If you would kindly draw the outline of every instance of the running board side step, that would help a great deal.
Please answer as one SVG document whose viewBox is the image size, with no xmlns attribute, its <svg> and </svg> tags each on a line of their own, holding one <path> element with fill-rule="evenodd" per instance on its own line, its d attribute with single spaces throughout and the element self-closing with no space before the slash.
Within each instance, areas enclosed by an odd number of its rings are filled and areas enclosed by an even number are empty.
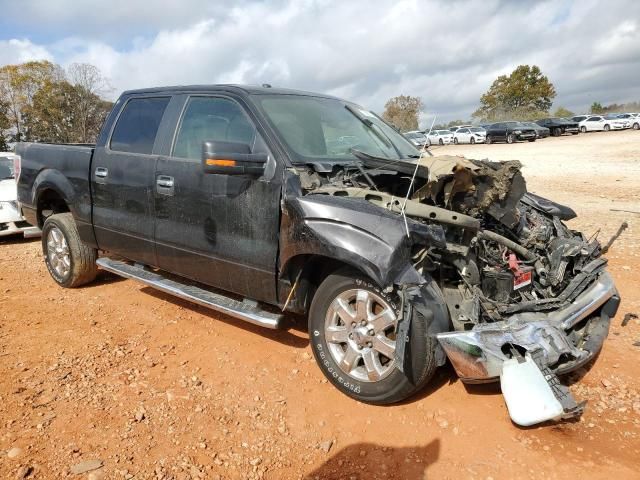
<svg viewBox="0 0 640 480">
<path fill-rule="evenodd" d="M 242 301 L 235 300 L 226 296 L 196 286 L 185 284 L 167 277 L 160 272 L 152 271 L 139 264 L 131 264 L 101 256 L 96 262 L 99 267 L 120 276 L 138 281 L 153 288 L 197 304 L 207 307 L 225 314 L 266 328 L 275 329 L 280 328 L 284 315 L 280 313 L 276 313 L 262 309 L 255 301 L 246 299 Z"/>
</svg>

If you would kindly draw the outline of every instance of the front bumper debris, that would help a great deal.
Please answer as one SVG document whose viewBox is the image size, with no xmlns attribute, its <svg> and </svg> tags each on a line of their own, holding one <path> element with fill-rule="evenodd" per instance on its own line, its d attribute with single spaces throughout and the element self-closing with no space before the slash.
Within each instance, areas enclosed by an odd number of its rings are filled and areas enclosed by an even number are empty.
<svg viewBox="0 0 640 480">
<path fill-rule="evenodd" d="M 544 360 L 541 349 L 531 355 L 527 353 L 525 357 L 512 358 L 504 362 L 500 378 L 501 388 L 511 419 L 520 426 L 529 426 L 547 421 L 575 418 L 579 418 L 584 411 L 585 402 L 577 403 L 568 388 L 562 385 L 557 377 L 548 366 L 543 365 Z"/>
<path fill-rule="evenodd" d="M 574 370 L 585 364 L 599 352 L 608 333 L 610 319 L 615 315 L 619 302 L 619 297 L 613 281 L 607 272 L 603 272 L 587 289 L 570 304 L 551 313 L 535 312 L 525 312 L 513 314 L 504 321 L 476 325 L 472 330 L 438 333 L 437 338 L 462 381 L 469 383 L 483 383 L 497 381 L 502 373 L 504 362 L 511 359 L 511 348 L 519 348 L 531 354 L 539 349 L 542 353 L 541 365 L 551 367 L 556 373 L 561 374 Z M 587 318 L 589 322 L 583 328 L 578 345 L 574 344 L 575 334 L 572 329 Z"/>
</svg>

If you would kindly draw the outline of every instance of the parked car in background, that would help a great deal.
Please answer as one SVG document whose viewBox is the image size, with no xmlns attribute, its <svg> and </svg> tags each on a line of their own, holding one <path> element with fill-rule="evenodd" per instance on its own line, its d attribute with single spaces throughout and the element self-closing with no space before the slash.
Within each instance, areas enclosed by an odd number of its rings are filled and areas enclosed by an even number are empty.
<svg viewBox="0 0 640 480">
<path fill-rule="evenodd" d="M 5 152 L 0 152 L 0 237 L 18 234 L 22 234 L 26 238 L 39 236 L 40 231 L 37 227 L 33 227 L 26 222 L 22 216 L 19 205 L 17 201 L 17 190 L 16 173 L 17 155 Z"/>
<path fill-rule="evenodd" d="M 461 127 L 454 132 L 454 144 L 463 143 L 468 143 L 472 144 L 479 143 L 484 143 L 486 139 L 486 129 L 479 127 Z"/>
<path fill-rule="evenodd" d="M 453 134 L 454 133 L 459 129 L 464 128 L 470 128 L 474 126 L 472 125 L 457 125 L 455 126 L 449 127 L 449 132 L 450 130 Z"/>
<path fill-rule="evenodd" d="M 423 148 L 424 146 L 429 144 L 427 136 L 421 131 L 410 131 L 403 134 L 408 140 L 418 148 Z"/>
<path fill-rule="evenodd" d="M 428 141 L 428 145 L 438 144 L 441 145 L 449 144 L 453 143 L 453 133 L 449 130 L 434 130 L 427 134 Z"/>
<path fill-rule="evenodd" d="M 621 114 L 617 115 L 617 118 L 628 121 L 629 123 L 629 128 L 632 128 L 636 130 L 640 129 L 640 114 L 638 113 L 623 113 L 625 114 Z"/>
<path fill-rule="evenodd" d="M 572 121 L 568 121 L 564 119 L 556 117 L 547 118 L 536 121 L 538 125 L 548 128 L 553 136 L 559 136 L 566 133 L 578 134 L 580 130 L 577 122 Z"/>
<path fill-rule="evenodd" d="M 628 121 L 621 119 L 608 119 L 603 116 L 590 116 L 590 117 L 580 122 L 579 127 L 582 132 L 598 131 L 621 130 L 628 127 L 624 125 L 628 125 Z"/>
<path fill-rule="evenodd" d="M 574 122 L 579 123 L 584 120 L 592 116 L 596 116 L 592 114 L 582 114 L 584 115 L 580 115 L 574 116 L 570 119 Z"/>
<path fill-rule="evenodd" d="M 620 118 L 618 113 L 610 113 L 603 115 L 604 119 L 606 119 L 604 120 L 621 122 L 623 130 L 624 129 L 631 128 L 631 123 L 628 119 L 624 118 Z"/>
<path fill-rule="evenodd" d="M 550 136 L 550 130 L 547 128 L 539 125 L 534 122 L 520 122 L 524 125 L 535 130 L 536 134 L 536 138 L 546 138 Z"/>
<path fill-rule="evenodd" d="M 496 142 L 500 142 L 513 143 L 517 141 L 522 141 L 526 140 L 533 143 L 537 137 L 535 130 L 522 124 L 521 122 L 513 121 L 507 121 L 505 122 L 498 122 L 489 126 L 486 132 L 486 143 L 489 144 Z"/>
</svg>

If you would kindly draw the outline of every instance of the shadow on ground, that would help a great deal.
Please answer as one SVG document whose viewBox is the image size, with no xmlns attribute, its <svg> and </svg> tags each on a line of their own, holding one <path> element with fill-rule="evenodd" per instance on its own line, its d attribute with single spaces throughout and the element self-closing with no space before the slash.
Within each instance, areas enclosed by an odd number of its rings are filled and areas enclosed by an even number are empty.
<svg viewBox="0 0 640 480">
<path fill-rule="evenodd" d="M 347 446 L 331 456 L 321 465 L 304 476 L 305 480 L 348 479 L 388 479 L 421 480 L 427 478 L 427 469 L 439 459 L 441 447 L 439 439 L 435 439 L 425 446 L 399 448 L 382 446 L 369 443 L 359 443 Z"/>
</svg>

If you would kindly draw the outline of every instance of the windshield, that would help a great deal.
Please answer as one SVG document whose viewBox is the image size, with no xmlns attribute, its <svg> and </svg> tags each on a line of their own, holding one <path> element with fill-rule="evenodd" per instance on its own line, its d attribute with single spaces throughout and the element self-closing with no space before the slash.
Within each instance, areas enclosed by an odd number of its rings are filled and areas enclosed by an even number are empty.
<svg viewBox="0 0 640 480">
<path fill-rule="evenodd" d="M 295 156 L 294 163 L 303 163 L 316 160 L 352 160 L 356 158 L 350 150 L 355 149 L 372 156 L 392 159 L 409 158 L 418 155 L 417 149 L 401 134 L 392 128 L 376 115 L 357 106 L 335 99 L 298 95 L 255 95 L 256 99 L 264 111 L 269 121 Z"/>
<path fill-rule="evenodd" d="M 477 127 L 473 127 L 469 129 L 472 132 L 483 132 L 486 130 L 483 128 Z"/>
</svg>

